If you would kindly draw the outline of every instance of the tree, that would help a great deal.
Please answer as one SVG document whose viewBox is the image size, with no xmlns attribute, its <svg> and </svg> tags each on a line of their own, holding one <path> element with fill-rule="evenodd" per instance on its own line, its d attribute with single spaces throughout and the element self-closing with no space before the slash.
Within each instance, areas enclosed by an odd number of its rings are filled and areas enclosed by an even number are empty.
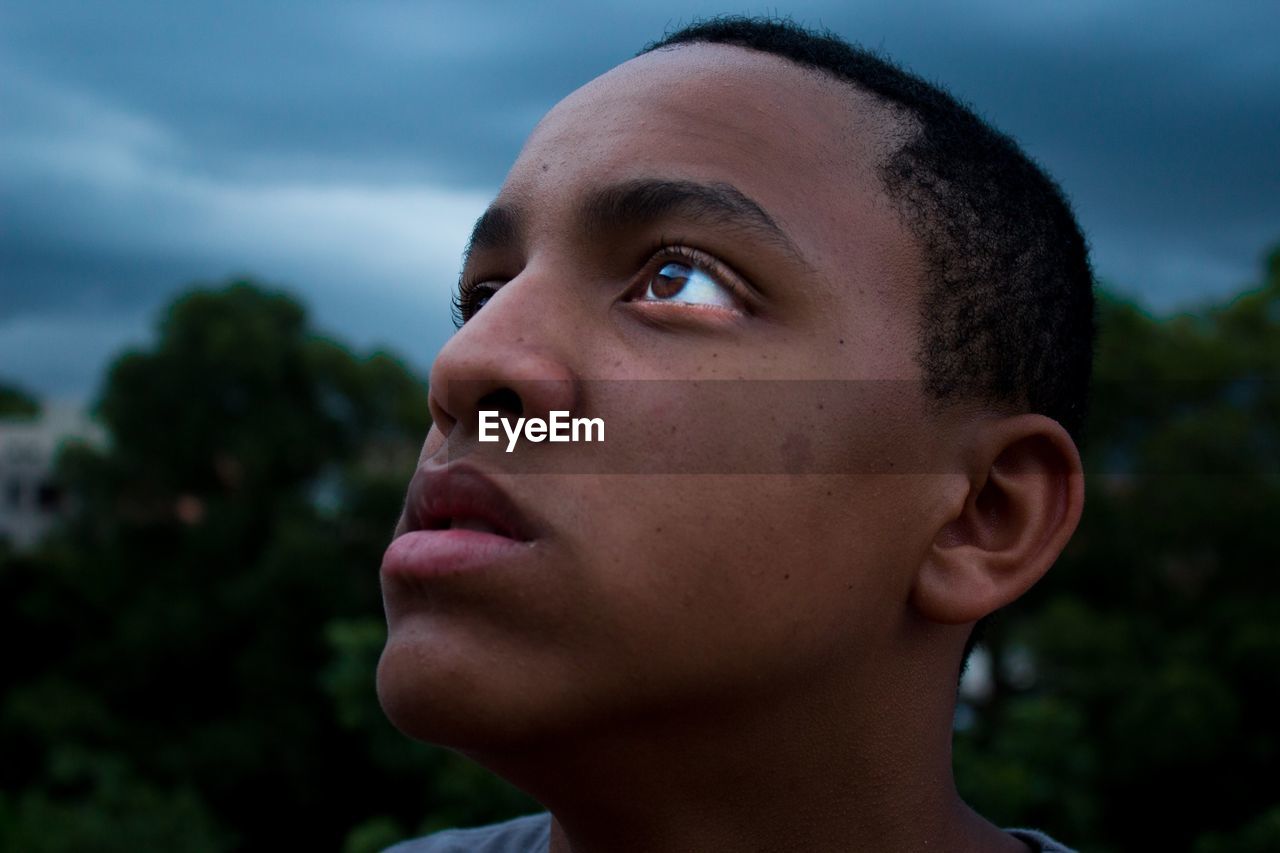
<svg viewBox="0 0 1280 853">
<path fill-rule="evenodd" d="M 494 783 L 462 775 L 449 755 L 396 738 L 379 714 L 349 718 L 342 691 L 359 691 L 373 704 L 372 668 L 342 670 L 344 655 L 365 662 L 380 644 L 378 566 L 429 421 L 425 385 L 390 353 L 357 356 L 311 329 L 304 308 L 289 296 L 244 281 L 190 291 L 168 308 L 152 346 L 119 356 L 110 369 L 97 408 L 110 438 L 106 449 L 76 446 L 61 458 L 60 477 L 80 508 L 65 529 L 34 554 L 9 556 L 0 572 L 0 635 L 8 648 L 25 650 L 7 667 L 0 721 L 0 846 L 40 850 L 82 849 L 85 838 L 102 837 L 100 849 L 333 849 L 356 828 L 355 846 L 376 842 L 378 821 L 406 832 L 460 798 L 441 795 L 454 785 L 476 794 L 473 813 L 487 818 L 515 799 Z M 373 626 L 352 639 L 346 625 Z"/>
<path fill-rule="evenodd" d="M 1279 248 L 1268 256 L 1262 285 L 1222 306 L 1161 319 L 1115 297 L 1104 298 L 1093 410 L 1086 448 L 1088 494 L 1082 527 L 1048 578 L 992 626 L 993 646 L 1004 651 L 997 675 L 1015 652 L 1035 660 L 1036 683 L 1020 686 L 999 678 L 997 695 L 956 742 L 957 773 L 962 790 L 980 810 L 1008 824 L 1042 825 L 1092 851 L 1270 849 L 1280 837 L 1275 831 L 1280 792 L 1272 780 L 1280 749 L 1274 718 L 1280 697 L 1280 579 L 1272 534 L 1280 508 L 1280 259 Z"/>
<path fill-rule="evenodd" d="M 37 400 L 21 387 L 0 381 L 0 419 L 13 418 L 30 418 L 39 414 L 40 408 Z"/>
</svg>

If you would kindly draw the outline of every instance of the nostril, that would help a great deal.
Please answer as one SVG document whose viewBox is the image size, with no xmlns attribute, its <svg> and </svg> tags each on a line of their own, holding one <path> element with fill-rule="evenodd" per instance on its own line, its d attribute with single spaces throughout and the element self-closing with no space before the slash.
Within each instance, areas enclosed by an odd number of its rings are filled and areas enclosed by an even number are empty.
<svg viewBox="0 0 1280 853">
<path fill-rule="evenodd" d="M 487 411 L 496 410 L 505 416 L 517 418 L 523 416 L 523 406 L 521 398 L 513 389 L 503 387 L 482 396 L 477 404 L 477 410 Z"/>
</svg>

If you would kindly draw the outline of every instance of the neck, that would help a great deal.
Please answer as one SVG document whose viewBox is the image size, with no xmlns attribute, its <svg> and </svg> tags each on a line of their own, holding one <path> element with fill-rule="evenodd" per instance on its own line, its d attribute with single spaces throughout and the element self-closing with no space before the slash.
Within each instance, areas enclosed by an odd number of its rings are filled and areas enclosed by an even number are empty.
<svg viewBox="0 0 1280 853">
<path fill-rule="evenodd" d="M 545 804 L 554 816 L 551 853 L 637 853 L 641 851 L 792 850 L 833 851 L 1025 851 L 1026 847 L 976 814 L 957 796 L 951 770 L 951 700 L 931 701 L 928 689 L 914 689 L 911 666 L 895 671 L 892 692 L 859 686 L 859 702 L 849 695 L 790 695 L 767 706 L 729 712 L 722 707 L 614 724 L 589 737 L 578 731 L 570 742 L 560 742 L 514 757 L 475 756 Z"/>
</svg>

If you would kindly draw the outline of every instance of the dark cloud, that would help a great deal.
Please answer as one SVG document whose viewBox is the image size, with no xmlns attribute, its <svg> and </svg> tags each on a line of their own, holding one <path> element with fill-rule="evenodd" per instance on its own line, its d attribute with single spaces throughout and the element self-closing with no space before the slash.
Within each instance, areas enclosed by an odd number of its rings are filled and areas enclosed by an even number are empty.
<svg viewBox="0 0 1280 853">
<path fill-rule="evenodd" d="M 248 271 L 296 289 L 331 330 L 359 344 L 389 343 L 424 367 L 448 333 L 447 299 L 466 228 L 495 190 L 531 127 L 556 100 L 668 29 L 716 9 L 708 4 L 339 3 L 93 4 L 48 1 L 0 6 L 0 372 L 51 393 L 84 396 L 91 391 L 112 348 L 142 336 L 162 302 L 185 283 Z M 1274 3 L 1186 4 L 1081 2 L 1056 8 L 1005 1 L 974 4 L 796 4 L 781 10 L 883 51 L 971 102 L 1051 169 L 1072 197 L 1091 240 L 1101 276 L 1161 309 L 1230 292 L 1255 277 L 1261 251 L 1280 234 L 1280 56 L 1272 45 L 1280 14 Z"/>
</svg>

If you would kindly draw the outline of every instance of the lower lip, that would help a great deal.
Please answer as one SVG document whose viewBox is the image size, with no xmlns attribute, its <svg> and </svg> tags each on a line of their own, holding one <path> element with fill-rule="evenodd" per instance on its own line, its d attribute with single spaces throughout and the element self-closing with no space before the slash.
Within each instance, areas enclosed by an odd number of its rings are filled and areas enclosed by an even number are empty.
<svg viewBox="0 0 1280 853">
<path fill-rule="evenodd" d="M 496 534 L 462 529 L 416 531 L 404 534 L 392 541 L 385 553 L 381 570 L 384 575 L 409 577 L 419 579 L 478 571 L 497 562 L 509 560 L 529 551 L 533 543 L 520 541 Z"/>
</svg>

